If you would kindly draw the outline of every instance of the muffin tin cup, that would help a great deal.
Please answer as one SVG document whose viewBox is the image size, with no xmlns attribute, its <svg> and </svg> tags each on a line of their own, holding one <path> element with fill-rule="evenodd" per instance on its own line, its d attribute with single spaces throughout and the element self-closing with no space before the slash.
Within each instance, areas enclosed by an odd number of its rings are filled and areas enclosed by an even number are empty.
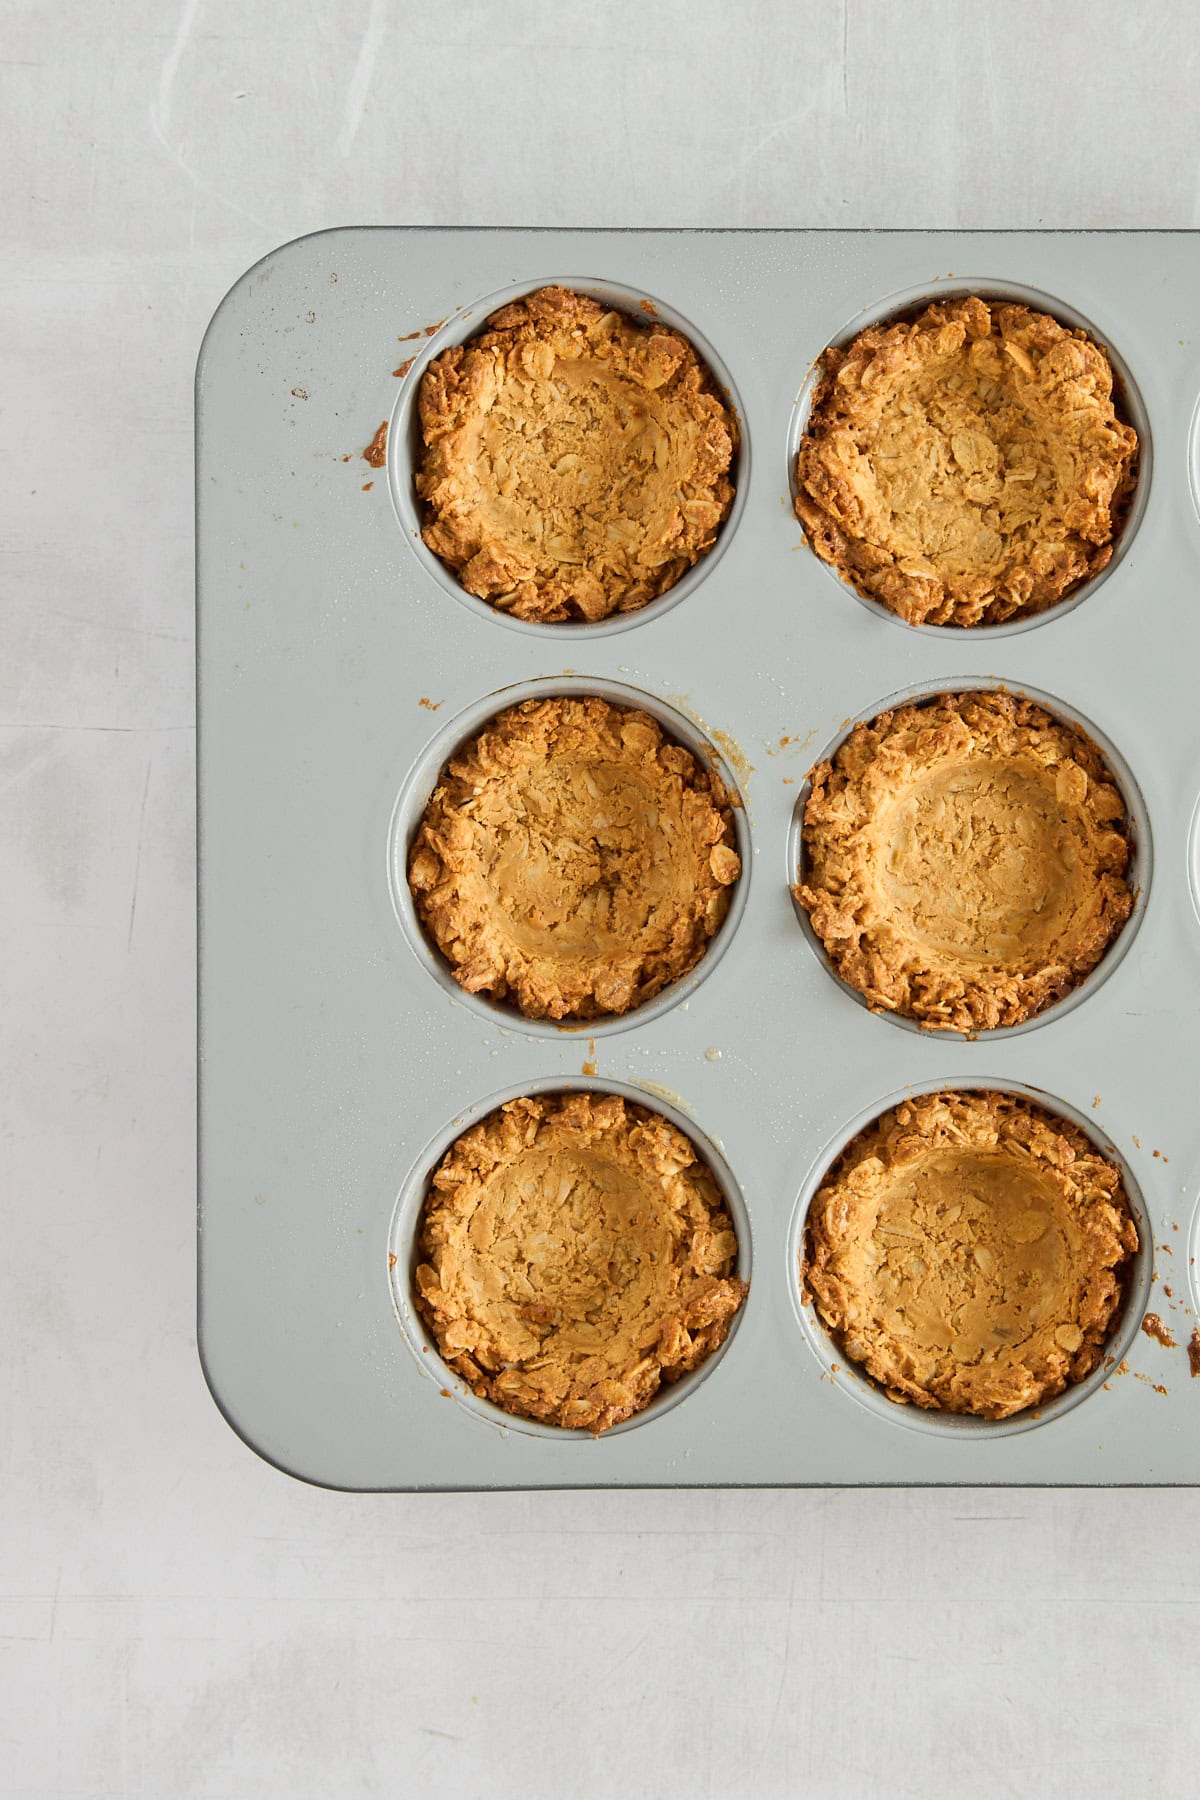
<svg viewBox="0 0 1200 1800">
<path fill-rule="evenodd" d="M 1132 948 L 1149 901 L 1153 866 L 1153 845 L 1148 809 L 1134 773 L 1115 745 L 1099 727 L 1060 698 L 1025 684 L 1016 685 L 993 676 L 913 684 L 883 699 L 856 715 L 814 759 L 812 769 L 831 759 L 857 726 L 903 705 L 947 694 L 1002 692 L 1035 703 L 1060 720 L 1080 728 L 1099 749 L 1125 803 L 1131 855 L 1126 877 L 1134 897 L 1131 914 L 1095 968 L 1067 995 L 1020 1024 L 965 1033 L 926 1027 L 915 1019 L 891 1011 L 870 1009 L 865 996 L 840 977 L 804 906 L 793 893 L 794 910 L 800 929 L 811 949 L 845 997 L 887 1023 L 913 1033 L 945 1041 L 985 1039 L 992 1042 L 1019 1037 L 1056 1020 L 1087 1001 L 1116 970 Z M 787 844 L 788 885 L 803 883 L 807 875 L 803 835 L 804 815 L 812 790 L 811 768 L 798 793 Z"/>
<path fill-rule="evenodd" d="M 200 984 L 199 1342 L 207 1379 L 226 1417 L 262 1456 L 309 1481 L 358 1490 L 740 1485 L 1200 1485 L 1200 1393 L 1185 1352 L 1200 1309 L 1200 1112 L 1195 1103 L 1200 947 L 1200 607 L 1198 234 L 632 233 L 352 229 L 301 240 L 271 255 L 234 287 L 207 334 L 197 380 Z M 1099 580 L 1033 620 L 977 629 L 908 627 L 849 590 L 803 543 L 790 492 L 803 389 L 823 348 L 875 318 L 969 289 L 1026 302 L 1087 328 L 1111 353 L 1142 448 L 1139 488 L 1116 555 Z M 1133 829 L 1135 912 L 1097 968 L 1072 994 L 1021 1026 L 965 1037 L 876 1014 L 832 973 L 794 902 L 806 776 L 859 719 L 936 692 L 1004 687 L 1089 732 L 1122 788 Z M 635 1419 L 598 1437 L 519 1420 L 464 1393 L 424 1336 L 409 1288 L 415 1216 L 433 1168 L 449 1140 L 508 1096 L 583 1087 L 618 1092 L 666 1115 L 695 1141 L 725 1189 L 752 1272 L 749 1295 L 721 1352 Z M 907 1093 L 983 1087 L 1022 1093 L 1081 1126 L 1123 1169 L 1143 1245 L 1104 1371 L 1016 1421 L 971 1421 L 897 1405 L 852 1369 L 800 1301 L 798 1255 L 804 1208 L 851 1134 Z M 500 303 L 556 279 L 684 330 L 730 392 L 742 430 L 735 506 L 711 553 L 659 602 L 594 626 L 516 622 L 464 593 L 421 543 L 411 478 L 419 377 L 439 348 L 473 334 Z M 544 1022 L 461 992 L 413 914 L 404 865 L 420 812 L 454 746 L 523 697 L 590 694 L 647 711 L 730 785 L 742 871 L 727 919 L 694 972 L 651 1003 L 610 1021 Z M 388 477 L 359 457 L 390 418 Z M 1148 1310 L 1163 1320 L 1173 1347 L 1138 1329 Z M 602 282 L 543 273 L 573 267 L 609 271 Z"/>
<path fill-rule="evenodd" d="M 913 317 L 929 305 L 973 295 L 988 301 L 1022 305 L 1049 315 L 1065 326 L 1084 331 L 1106 350 L 1114 373 L 1114 392 L 1119 416 L 1134 427 L 1140 440 L 1136 487 L 1107 566 L 1063 597 L 1056 605 L 1033 615 L 980 626 L 913 625 L 875 599 L 857 592 L 829 563 L 820 565 L 846 595 L 903 630 L 956 638 L 979 635 L 990 640 L 1029 631 L 1072 610 L 1097 591 L 1131 548 L 1150 497 L 1153 447 L 1149 416 L 1135 377 L 1121 353 L 1094 321 L 1057 296 L 1011 280 L 948 276 L 931 285 L 924 284 L 889 294 L 864 309 L 819 347 L 798 391 L 788 427 L 786 451 L 790 495 L 795 501 L 797 459 L 820 376 L 820 357 L 826 348 L 845 348 L 865 329 Z"/>
<path fill-rule="evenodd" d="M 789 1245 L 796 1317 L 814 1354 L 836 1389 L 883 1422 L 921 1432 L 975 1441 L 1007 1437 L 1050 1425 L 1099 1391 L 1133 1344 L 1148 1306 L 1153 1280 L 1154 1258 L 1152 1225 L 1147 1207 L 1129 1165 L 1114 1143 L 1084 1114 L 1057 1097 L 1010 1078 L 926 1081 L 892 1094 L 860 1113 L 830 1142 L 814 1164 L 794 1209 Z M 811 1298 L 805 1300 L 801 1273 L 808 1211 L 830 1168 L 853 1140 L 888 1110 L 908 1099 L 949 1090 L 974 1092 L 996 1091 L 1018 1095 L 1079 1128 L 1100 1153 L 1119 1166 L 1139 1239 L 1122 1302 L 1101 1361 L 1091 1375 L 1046 1402 L 1002 1421 L 892 1401 L 879 1383 L 846 1356 L 826 1330 Z"/>
<path fill-rule="evenodd" d="M 448 996 L 499 1029 L 545 1039 L 568 1032 L 594 1040 L 652 1022 L 693 995 L 704 980 L 715 971 L 737 930 L 748 898 L 752 859 L 750 831 L 736 779 L 716 744 L 682 714 L 653 695 L 601 678 L 567 676 L 539 678 L 487 696 L 450 721 L 428 744 L 407 775 L 396 800 L 388 836 L 388 877 L 394 912 L 412 951 Z M 729 910 L 696 967 L 639 1008 L 593 1020 L 551 1020 L 527 1018 L 518 1007 L 467 992 L 455 981 L 450 965 L 425 930 L 417 914 L 407 876 L 410 850 L 429 800 L 449 759 L 500 713 L 527 700 L 560 698 L 601 698 L 616 706 L 644 711 L 657 720 L 669 738 L 683 746 L 722 779 L 730 798 L 736 844 L 742 870 L 731 892 Z"/>
<path fill-rule="evenodd" d="M 413 359 L 395 401 L 389 421 L 387 467 L 389 490 L 401 532 L 422 565 L 442 588 L 482 618 L 537 637 L 566 634 L 570 641 L 603 637 L 656 620 L 684 600 L 712 573 L 732 541 L 744 509 L 749 488 L 751 452 L 744 411 L 731 374 L 717 352 L 695 325 L 663 300 L 629 285 L 592 277 L 549 276 L 515 283 L 483 297 L 445 321 Z M 669 589 L 637 610 L 616 613 L 600 621 L 524 621 L 467 590 L 450 568 L 425 545 L 421 531 L 423 508 L 413 483 L 421 461 L 422 445 L 418 403 L 422 376 L 437 355 L 482 333 L 494 312 L 547 285 L 561 287 L 583 294 L 646 325 L 657 322 L 685 336 L 708 368 L 738 424 L 739 438 L 730 475 L 735 488 L 734 500 L 711 549 Z"/>
<path fill-rule="evenodd" d="M 453 1141 L 508 1101 L 531 1095 L 579 1092 L 612 1094 L 662 1115 L 690 1140 L 716 1181 L 732 1219 L 738 1242 L 737 1277 L 750 1282 L 752 1258 L 750 1221 L 738 1183 L 720 1151 L 690 1119 L 673 1104 L 631 1084 L 599 1079 L 571 1081 L 545 1076 L 494 1094 L 457 1116 L 423 1149 L 401 1188 L 392 1219 L 388 1259 L 392 1301 L 406 1341 L 424 1373 L 437 1383 L 443 1398 L 453 1398 L 473 1419 L 502 1432 L 512 1431 L 552 1442 L 594 1446 L 653 1424 L 685 1400 L 713 1375 L 734 1341 L 747 1303 L 735 1314 L 725 1340 L 696 1370 L 662 1387 L 645 1408 L 601 1434 L 539 1422 L 508 1411 L 479 1396 L 443 1360 L 435 1340 L 413 1301 L 413 1280 L 417 1259 L 417 1238 L 423 1205 L 430 1191 L 432 1174 Z"/>
</svg>

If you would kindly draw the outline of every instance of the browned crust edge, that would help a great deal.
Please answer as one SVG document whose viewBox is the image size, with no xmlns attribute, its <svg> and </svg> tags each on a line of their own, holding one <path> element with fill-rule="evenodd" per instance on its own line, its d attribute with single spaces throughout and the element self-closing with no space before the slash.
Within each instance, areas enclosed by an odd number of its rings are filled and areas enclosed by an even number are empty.
<svg viewBox="0 0 1200 1800">
<path fill-rule="evenodd" d="M 975 627 L 1038 614 L 1059 604 L 1106 569 L 1128 521 L 1140 474 L 1140 443 L 1126 413 L 1122 393 L 1106 349 L 1082 328 L 1065 326 L 1051 316 L 1020 304 L 969 295 L 905 310 L 863 330 L 845 347 L 830 346 L 817 361 L 815 386 L 795 465 L 793 508 L 811 550 L 863 598 L 881 604 L 908 623 Z M 1047 346 L 1070 338 L 1088 346 L 1102 361 L 1110 386 L 1109 424 L 1118 448 L 1113 456 L 1120 469 L 1107 511 L 1107 523 L 1094 522 L 1087 537 L 1078 534 L 1049 575 L 1017 571 L 996 589 L 962 593 L 940 581 L 906 577 L 892 554 L 840 527 L 836 514 L 847 510 L 844 496 L 821 475 L 821 443 L 837 412 L 839 373 L 848 366 L 898 354 L 909 339 L 966 320 L 970 335 L 979 335 L 981 317 L 1005 330 L 1025 329 Z"/>
<path fill-rule="evenodd" d="M 738 1250 L 714 1273 L 681 1272 L 677 1303 L 663 1316 L 656 1344 L 648 1353 L 632 1353 L 618 1375 L 585 1390 L 569 1392 L 559 1404 L 549 1404 L 523 1379 L 520 1365 L 497 1366 L 485 1347 L 457 1348 L 446 1339 L 461 1315 L 450 1306 L 438 1282 L 439 1206 L 503 1159 L 514 1160 L 521 1146 L 534 1143 L 542 1123 L 567 1117 L 586 1129 L 617 1132 L 644 1140 L 643 1160 L 668 1189 L 686 1178 L 705 1212 L 708 1231 L 737 1233 L 723 1193 L 696 1145 L 660 1114 L 619 1095 L 599 1091 L 526 1096 L 506 1103 L 453 1142 L 433 1172 L 416 1231 L 413 1300 L 444 1361 L 475 1395 L 513 1415 L 597 1436 L 645 1409 L 664 1385 L 670 1385 L 699 1369 L 723 1344 L 750 1289 L 735 1273 Z"/>
<path fill-rule="evenodd" d="M 864 997 L 870 1010 L 914 1019 L 926 1030 L 960 1031 L 968 1034 L 1021 1024 L 1069 995 L 1091 974 L 1123 931 L 1132 913 L 1136 896 L 1125 878 L 1133 850 L 1131 828 L 1120 787 L 1096 743 L 1081 728 L 1023 697 L 1000 689 L 937 693 L 907 702 L 857 724 L 832 755 L 809 771 L 810 788 L 802 825 L 803 865 L 792 893 L 806 913 L 836 975 Z M 856 754 L 885 742 L 892 733 L 917 728 L 928 730 L 932 739 L 955 718 L 975 727 L 988 711 L 1008 728 L 1052 734 L 1061 752 L 1082 768 L 1089 782 L 1089 803 L 1094 810 L 1096 788 L 1120 800 L 1120 817 L 1104 819 L 1105 839 L 1112 835 L 1112 867 L 1095 871 L 1103 887 L 1101 920 L 1095 935 L 1066 970 L 1042 970 L 1030 980 L 1004 976 L 969 987 L 918 963 L 894 963 L 887 943 L 877 941 L 870 925 L 859 928 L 855 918 L 856 895 L 848 882 L 837 892 L 823 885 L 814 871 L 813 843 L 828 815 L 829 802 L 854 780 L 846 767 Z"/>
<path fill-rule="evenodd" d="M 1088 1378 L 1099 1365 L 1129 1302 L 1140 1235 L 1120 1171 L 1076 1124 L 1017 1094 L 991 1089 L 945 1089 L 897 1103 L 859 1131 L 829 1167 L 808 1209 L 802 1228 L 798 1275 L 802 1302 L 813 1307 L 820 1325 L 844 1357 L 891 1402 L 1001 1421 L 1043 1404 Z M 1121 1245 L 1119 1259 L 1110 1267 L 1114 1285 L 1109 1306 L 1084 1329 L 1082 1341 L 1061 1372 L 1048 1375 L 1039 1389 L 1016 1404 L 979 1408 L 960 1403 L 952 1393 L 924 1388 L 895 1370 L 865 1366 L 852 1355 L 825 1275 L 831 1261 L 831 1234 L 823 1227 L 822 1212 L 835 1210 L 837 1193 L 847 1174 L 872 1157 L 890 1163 L 887 1134 L 895 1128 L 899 1142 L 926 1137 L 929 1120 L 940 1105 L 958 1102 L 996 1117 L 1000 1138 L 1008 1131 L 1030 1151 L 1030 1132 L 1045 1131 L 1060 1148 L 1061 1167 L 1069 1169 L 1091 1203 L 1108 1208 Z"/>
<path fill-rule="evenodd" d="M 512 301 L 491 315 L 480 332 L 440 353 L 423 373 L 418 395 L 421 446 L 415 478 L 425 544 L 470 594 L 515 617 L 543 623 L 596 622 L 617 613 L 636 611 L 663 595 L 712 550 L 733 506 L 735 465 L 740 436 L 738 417 L 710 369 L 686 335 L 660 322 L 651 312 L 640 318 L 569 289 L 550 285 Z M 695 506 L 681 508 L 671 554 L 654 567 L 642 566 L 635 554 L 626 566 L 572 576 L 553 566 L 530 573 L 515 572 L 506 553 L 481 539 L 466 541 L 441 497 L 454 477 L 449 441 L 470 407 L 471 397 L 493 353 L 512 355 L 520 346 L 568 329 L 583 343 L 586 330 L 608 315 L 615 315 L 626 338 L 635 345 L 662 349 L 676 365 L 660 391 L 676 390 L 706 421 L 704 464 L 714 471 L 698 480 L 690 502 L 712 501 L 716 523 L 694 523 Z"/>
<path fill-rule="evenodd" d="M 725 921 L 742 871 L 731 799 L 719 774 L 671 737 L 653 715 L 594 696 L 528 699 L 500 712 L 457 751 L 439 777 L 408 854 L 409 887 L 417 917 L 458 985 L 530 1018 L 585 1023 L 621 1016 L 648 1003 L 699 966 Z M 455 816 L 476 799 L 484 778 L 480 766 L 495 763 L 494 748 L 507 737 L 538 731 L 563 733 L 568 727 L 601 733 L 619 722 L 636 721 L 648 743 L 642 755 L 662 781 L 676 785 L 708 843 L 709 876 L 695 886 L 695 910 L 666 947 L 647 952 L 635 971 L 597 972 L 584 987 L 557 985 L 539 973 L 514 950 L 510 960 L 499 969 L 492 946 L 482 943 L 470 910 L 461 904 L 456 891 L 457 862 L 451 844 Z"/>
</svg>

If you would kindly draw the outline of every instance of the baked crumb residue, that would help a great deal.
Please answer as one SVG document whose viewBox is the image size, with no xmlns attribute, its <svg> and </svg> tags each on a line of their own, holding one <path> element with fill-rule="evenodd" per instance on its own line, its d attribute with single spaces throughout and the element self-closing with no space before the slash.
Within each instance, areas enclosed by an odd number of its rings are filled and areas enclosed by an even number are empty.
<svg viewBox="0 0 1200 1800">
<path fill-rule="evenodd" d="M 1084 333 L 1025 307 L 970 297 L 929 306 L 915 318 L 866 328 L 847 348 L 826 350 L 797 462 L 795 510 L 813 550 L 855 588 L 909 622 L 977 626 L 1045 610 L 1106 567 L 1133 494 L 1138 448 L 1136 432 L 1116 414 L 1110 357 Z"/>
<path fill-rule="evenodd" d="M 451 759 L 428 803 L 410 852 L 409 881 L 418 915 L 464 990 L 515 1005 L 528 1018 L 590 1020 L 639 1007 L 696 967 L 725 918 L 741 868 L 728 796 L 719 775 L 667 736 L 656 720 L 643 712 L 589 697 L 529 700 L 501 713 Z"/>
<path fill-rule="evenodd" d="M 914 1018 L 928 1029 L 971 1031 L 1019 1024 L 1068 994 L 1097 965 L 1130 916 L 1134 898 L 1126 877 L 1131 851 L 1123 798 L 1096 745 L 1079 729 L 1018 696 L 989 691 L 939 695 L 889 711 L 855 727 L 833 757 L 813 770 L 803 825 L 804 865 L 796 894 L 840 977 L 864 995 L 870 1008 Z"/>
<path fill-rule="evenodd" d="M 723 1342 L 748 1289 L 736 1275 L 738 1240 L 719 1188 L 690 1141 L 661 1115 L 611 1094 L 522 1097 L 503 1106 L 457 1140 L 434 1173 L 419 1227 L 415 1301 L 449 1366 L 480 1396 L 515 1414 L 569 1428 L 603 1432 L 643 1409 L 661 1387 L 696 1369 Z"/>
<path fill-rule="evenodd" d="M 1149 1311 L 1143 1319 L 1141 1328 L 1143 1333 L 1157 1341 L 1162 1346 L 1168 1348 L 1177 1348 L 1177 1342 L 1159 1315 Z"/>
<path fill-rule="evenodd" d="M 386 466 L 387 451 L 388 421 L 381 422 L 371 442 L 362 453 L 363 459 L 372 467 L 377 469 Z"/>
<path fill-rule="evenodd" d="M 999 1420 L 1040 1404 L 1087 1377 L 1098 1365 L 1125 1296 L 1138 1235 L 1118 1171 L 1075 1126 L 1015 1095 L 988 1091 L 947 1091 L 902 1102 L 860 1133 L 832 1167 L 811 1206 L 806 1227 L 801 1281 L 837 1346 L 899 1402 Z"/>
<path fill-rule="evenodd" d="M 684 336 L 656 322 L 641 322 L 567 289 L 548 286 L 497 311 L 479 335 L 436 356 L 420 380 L 419 411 L 424 446 L 415 485 L 425 510 L 422 534 L 428 547 L 454 571 L 467 591 L 520 618 L 545 622 L 592 620 L 639 608 L 669 589 L 713 544 L 735 493 L 729 477 L 737 436 L 735 419 L 715 390 L 713 377 Z"/>
<path fill-rule="evenodd" d="M 1194 1328 L 1187 1346 L 1187 1351 L 1191 1378 L 1200 1378 L 1200 1328 Z"/>
</svg>

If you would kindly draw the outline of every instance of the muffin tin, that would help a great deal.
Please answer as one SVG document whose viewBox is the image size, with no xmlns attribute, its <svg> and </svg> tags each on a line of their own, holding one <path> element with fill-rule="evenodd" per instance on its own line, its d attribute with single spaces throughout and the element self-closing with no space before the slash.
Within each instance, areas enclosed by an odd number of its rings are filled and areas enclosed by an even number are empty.
<svg viewBox="0 0 1200 1800">
<path fill-rule="evenodd" d="M 1200 1479 L 1200 1383 L 1190 1380 L 1186 1345 L 1200 1314 L 1193 1002 L 1200 976 L 1200 659 L 1199 350 L 1189 332 L 1200 261 L 1196 234 L 632 233 L 346 229 L 303 239 L 271 254 L 232 288 L 207 333 L 197 376 L 200 893 L 200 1348 L 211 1389 L 229 1421 L 262 1456 L 303 1479 L 347 1489 L 867 1483 L 1028 1484 L 1194 1483 Z M 1134 827 L 1139 905 L 1113 950 L 1077 993 L 1024 1026 L 966 1040 L 871 1014 L 831 971 L 791 900 L 806 772 L 857 720 L 916 693 L 995 684 L 1022 691 L 1092 732 L 1124 789 Z M 948 292 L 1018 297 L 1090 330 L 1109 350 L 1143 446 L 1140 486 L 1113 563 L 1083 591 L 1036 619 L 980 629 L 912 628 L 852 592 L 802 545 L 789 485 L 816 357 L 870 321 Z M 751 1293 L 721 1353 L 631 1421 L 598 1439 L 516 1420 L 475 1399 L 440 1363 L 407 1294 L 413 1229 L 429 1172 L 450 1139 L 504 1098 L 579 1085 L 611 1089 L 658 1108 L 698 1142 L 731 1202 Z M 800 1295 L 796 1264 L 805 1208 L 829 1163 L 853 1133 L 904 1094 L 946 1085 L 1013 1088 L 1074 1120 L 1121 1164 L 1144 1242 L 1107 1368 L 1039 1411 L 997 1424 L 898 1407 L 843 1362 Z M 431 355 L 474 332 L 505 298 L 554 280 L 684 329 L 726 387 L 742 423 L 735 506 L 712 553 L 650 607 L 589 626 L 522 624 L 467 596 L 421 543 L 411 487 L 417 383 Z M 562 1028 L 459 993 L 420 932 L 407 897 L 403 853 L 437 773 L 456 743 L 516 698 L 588 691 L 649 710 L 689 747 L 712 756 L 744 804 L 737 818 L 744 871 L 729 918 L 696 971 L 650 1006 L 604 1024 Z M 389 420 L 387 468 L 361 460 L 382 419 Z M 1139 1329 L 1150 1310 L 1178 1342 L 1172 1350 Z"/>
</svg>

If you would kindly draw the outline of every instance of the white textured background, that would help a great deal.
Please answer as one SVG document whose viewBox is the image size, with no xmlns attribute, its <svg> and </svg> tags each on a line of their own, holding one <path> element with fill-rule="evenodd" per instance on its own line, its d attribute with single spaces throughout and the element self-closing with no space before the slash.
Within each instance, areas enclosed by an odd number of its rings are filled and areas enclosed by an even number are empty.
<svg viewBox="0 0 1200 1800">
<path fill-rule="evenodd" d="M 203 325 L 236 275 L 276 243 L 327 224 L 1198 226 L 1200 36 L 1186 5 L 1067 0 L 728 0 L 508 0 L 504 3 L 277 0 L 6 0 L 0 7 L 0 169 L 3 179 L 0 569 L 0 1200 L 0 1795 L 335 1800 L 345 1796 L 837 1795 L 839 1800 L 1050 1795 L 1189 1797 L 1200 1791 L 1200 1495 L 1181 1493 L 763 1493 L 361 1498 L 310 1491 L 263 1466 L 231 1435 L 205 1392 L 194 1348 L 191 377 Z"/>
</svg>

